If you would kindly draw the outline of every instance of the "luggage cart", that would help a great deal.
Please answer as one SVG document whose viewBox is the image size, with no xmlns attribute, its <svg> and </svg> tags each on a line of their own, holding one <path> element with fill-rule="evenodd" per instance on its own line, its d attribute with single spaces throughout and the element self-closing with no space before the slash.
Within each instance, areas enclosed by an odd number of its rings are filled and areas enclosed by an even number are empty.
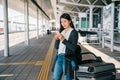
<svg viewBox="0 0 120 80">
<path fill-rule="evenodd" d="M 102 61 L 101 57 L 96 56 L 96 55 L 91 52 L 83 52 L 85 53 L 81 53 L 82 57 L 82 61 L 81 65 L 76 65 L 74 61 L 71 61 L 71 63 L 74 73 L 74 79 L 72 80 L 115 80 L 116 78 L 116 72 L 115 65 L 112 63 L 106 63 Z"/>
</svg>

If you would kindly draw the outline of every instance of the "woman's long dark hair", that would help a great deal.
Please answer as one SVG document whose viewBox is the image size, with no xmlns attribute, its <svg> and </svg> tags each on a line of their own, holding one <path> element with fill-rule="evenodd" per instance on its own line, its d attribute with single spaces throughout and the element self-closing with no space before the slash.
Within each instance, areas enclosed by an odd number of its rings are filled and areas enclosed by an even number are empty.
<svg viewBox="0 0 120 80">
<path fill-rule="evenodd" d="M 64 29 L 64 28 L 61 23 L 61 18 L 63 18 L 69 20 L 71 22 L 70 25 L 73 29 L 74 27 L 74 26 L 71 18 L 69 14 L 65 13 L 63 13 L 60 17 L 60 30 L 58 31 L 62 32 Z"/>
</svg>

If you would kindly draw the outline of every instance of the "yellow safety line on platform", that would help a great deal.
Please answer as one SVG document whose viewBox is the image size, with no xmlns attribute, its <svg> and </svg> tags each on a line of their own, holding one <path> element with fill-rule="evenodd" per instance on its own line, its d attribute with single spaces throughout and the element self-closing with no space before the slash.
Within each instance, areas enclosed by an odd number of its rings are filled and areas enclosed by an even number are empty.
<svg viewBox="0 0 120 80">
<path fill-rule="evenodd" d="M 30 64 L 37 65 L 42 65 L 43 61 L 38 61 L 36 62 L 17 62 L 5 63 L 0 63 L 0 66 L 11 65 L 26 65 Z"/>
<path fill-rule="evenodd" d="M 38 76 L 37 80 L 48 80 L 50 68 L 52 61 L 52 57 L 54 48 L 54 44 L 55 40 L 53 39 L 50 46 L 46 56 L 45 59 L 45 61 L 43 62 L 41 70 Z"/>
</svg>

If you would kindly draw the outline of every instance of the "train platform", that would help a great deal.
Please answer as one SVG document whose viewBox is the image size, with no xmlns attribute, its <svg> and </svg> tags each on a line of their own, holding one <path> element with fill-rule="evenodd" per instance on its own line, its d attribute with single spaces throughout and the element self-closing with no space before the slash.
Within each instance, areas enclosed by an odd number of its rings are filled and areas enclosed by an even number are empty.
<svg viewBox="0 0 120 80">
<path fill-rule="evenodd" d="M 25 45 L 22 41 L 21 43 L 14 46 L 10 47 L 10 56 L 8 57 L 0 57 L 0 80 L 52 80 L 51 64 L 52 64 L 54 57 L 55 53 L 56 55 L 56 50 L 54 48 L 54 41 L 52 33 L 51 35 L 47 35 L 40 37 L 38 38 L 40 39 L 32 38 L 30 41 L 30 45 Z M 101 45 L 95 44 L 94 45 L 90 44 L 80 44 L 81 48 L 82 48 L 82 52 L 86 52 L 90 51 L 94 53 L 99 56 L 101 56 L 104 61 L 108 62 L 108 61 L 112 62 L 116 65 L 117 73 L 116 78 L 117 76 L 117 80 L 120 80 L 120 61 L 119 55 L 120 56 L 119 52 L 115 51 L 111 53 L 109 49 L 110 48 L 101 48 Z M 0 52 L 2 52 L 1 50 Z"/>
<path fill-rule="evenodd" d="M 23 42 L 14 46 L 10 47 L 10 56 L 8 57 L 0 57 L 0 80 L 48 80 L 46 76 L 48 75 L 50 64 L 49 62 L 51 62 L 53 50 L 51 49 L 52 47 L 49 49 L 50 45 L 52 45 L 53 45 L 53 43 L 51 44 L 52 38 L 53 38 L 51 34 L 51 36 L 48 35 L 40 37 L 38 40 L 35 38 L 31 39 L 30 41 L 30 45 L 26 46 Z M 1 52 L 3 52 L 2 50 Z M 49 54 L 48 52 L 49 50 Z M 45 78 L 47 79 L 44 79 Z"/>
<path fill-rule="evenodd" d="M 79 38 L 78 42 L 80 42 L 79 46 L 80 45 L 82 49 L 82 52 L 91 52 L 98 56 L 100 56 L 104 62 L 112 63 L 111 62 L 115 64 L 116 69 L 117 73 L 116 76 L 117 80 L 120 80 L 120 0 L 13 0 L 0 0 L 0 80 L 52 80 L 51 64 L 52 64 L 54 58 L 57 51 L 54 48 L 55 39 L 53 37 L 55 36 L 50 32 L 52 31 L 61 29 L 60 28 L 60 18 L 61 14 L 66 13 L 68 13 L 71 17 L 71 18 L 76 30 L 80 30 L 84 32 L 85 30 L 85 35 L 83 36 L 83 40 Z M 102 47 L 101 42 L 107 46 L 108 47 L 102 48 Z M 113 49 L 118 51 L 111 52 Z M 90 43 L 90 44 L 86 43 L 86 41 Z M 94 42 L 96 43 L 97 41 L 97 44 L 93 44 Z M 110 46 L 108 45 L 111 44 Z"/>
</svg>

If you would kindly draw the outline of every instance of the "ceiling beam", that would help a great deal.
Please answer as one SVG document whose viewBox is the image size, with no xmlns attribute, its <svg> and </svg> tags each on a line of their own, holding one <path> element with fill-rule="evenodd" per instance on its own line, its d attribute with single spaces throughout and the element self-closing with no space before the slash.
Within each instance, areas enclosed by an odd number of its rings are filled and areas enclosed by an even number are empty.
<svg viewBox="0 0 120 80">
<path fill-rule="evenodd" d="M 94 12 L 99 8 L 96 8 L 92 11 Z"/>
<path fill-rule="evenodd" d="M 66 10 L 62 10 L 62 12 L 74 13 L 81 13 L 83 12 L 72 11 Z M 98 13 L 93 13 L 93 15 L 98 15 Z M 59 12 L 59 11 L 58 10 L 58 12 Z M 88 12 L 88 14 L 89 14 L 89 13 Z"/>
<path fill-rule="evenodd" d="M 79 12 L 80 12 L 80 9 L 77 7 L 76 7 Z"/>
<path fill-rule="evenodd" d="M 102 0 L 102 2 L 106 5 L 108 5 L 106 1 L 107 0 Z"/>
<path fill-rule="evenodd" d="M 86 8 L 85 7 L 80 11 L 83 12 Z"/>
<path fill-rule="evenodd" d="M 75 7 L 74 5 L 71 9 L 71 12 Z"/>
<path fill-rule="evenodd" d="M 81 0 L 77 0 L 77 4 L 79 1 Z"/>
<path fill-rule="evenodd" d="M 82 0 L 78 0 L 78 3 L 82 2 L 80 1 Z"/>
<path fill-rule="evenodd" d="M 90 4 L 91 4 L 90 0 L 85 0 Z"/>
<path fill-rule="evenodd" d="M 94 5 L 98 0 L 95 0 L 92 4 Z"/>
<path fill-rule="evenodd" d="M 76 3 L 72 2 L 74 3 L 65 1 L 60 1 L 61 4 L 63 4 L 67 5 L 65 4 L 69 5 L 80 6 L 87 7 L 91 6 L 101 8 L 105 7 L 104 6 L 96 5 L 92 5 L 82 4 L 78 3 L 80 4 Z"/>
<path fill-rule="evenodd" d="M 74 13 L 81 13 L 76 11 L 75 11 L 63 10 L 61 11 L 63 12 Z"/>
<path fill-rule="evenodd" d="M 72 0 L 72 2 L 76 2 L 73 0 Z"/>
<path fill-rule="evenodd" d="M 75 7 L 80 13 L 80 8 L 79 10 L 78 6 L 75 6 Z M 75 3 L 78 3 L 78 1 L 76 2 L 73 0 L 71 0 Z M 74 9 L 74 8 L 73 7 L 73 9 Z"/>
</svg>

